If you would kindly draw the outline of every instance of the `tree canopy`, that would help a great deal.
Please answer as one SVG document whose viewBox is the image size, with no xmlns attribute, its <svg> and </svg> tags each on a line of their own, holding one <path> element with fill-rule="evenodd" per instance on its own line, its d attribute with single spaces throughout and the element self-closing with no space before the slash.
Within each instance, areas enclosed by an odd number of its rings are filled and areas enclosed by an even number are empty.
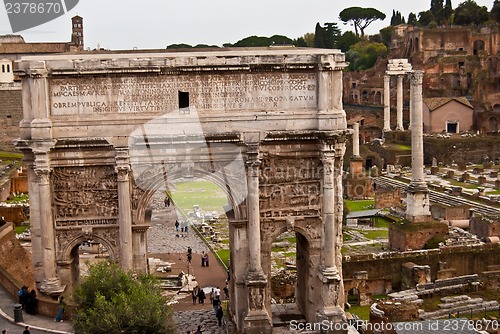
<svg viewBox="0 0 500 334">
<path fill-rule="evenodd" d="M 74 291 L 74 299 L 78 306 L 73 322 L 75 332 L 81 334 L 137 333 L 146 334 L 174 334 L 175 330 L 171 316 L 171 308 L 167 305 L 168 299 L 162 295 L 156 279 L 149 275 L 133 277 L 131 273 L 127 273 L 115 263 L 102 261 L 90 266 L 89 274 Z"/>
<path fill-rule="evenodd" d="M 339 17 L 342 21 L 346 23 L 350 21 L 354 24 L 356 35 L 362 37 L 364 36 L 364 29 L 370 25 L 373 21 L 380 20 L 384 20 L 386 16 L 385 14 L 373 8 L 351 7 L 346 8 L 340 12 Z"/>
<path fill-rule="evenodd" d="M 341 32 L 336 23 L 325 23 L 323 28 L 318 22 L 316 25 L 314 37 L 314 47 L 319 48 L 323 48 L 332 49 L 337 47 L 337 44 L 341 35 Z"/>
<path fill-rule="evenodd" d="M 374 66 L 376 62 L 378 57 L 386 56 L 388 51 L 387 47 L 382 43 L 376 43 L 365 40 L 363 40 L 351 46 L 349 51 L 346 54 L 346 60 L 350 62 L 348 69 L 356 71 L 357 70 L 365 70 L 370 68 Z"/>
<path fill-rule="evenodd" d="M 486 22 L 489 18 L 489 13 L 487 7 L 483 6 L 479 6 L 475 1 L 471 0 L 466 0 L 458 5 L 454 12 L 454 23 L 458 25 L 471 25 L 473 24 L 478 25 Z"/>
<path fill-rule="evenodd" d="M 495 0 L 493 4 L 493 6 L 490 13 L 490 18 L 495 21 L 495 22 L 500 23 L 500 2 L 499 0 Z"/>
</svg>

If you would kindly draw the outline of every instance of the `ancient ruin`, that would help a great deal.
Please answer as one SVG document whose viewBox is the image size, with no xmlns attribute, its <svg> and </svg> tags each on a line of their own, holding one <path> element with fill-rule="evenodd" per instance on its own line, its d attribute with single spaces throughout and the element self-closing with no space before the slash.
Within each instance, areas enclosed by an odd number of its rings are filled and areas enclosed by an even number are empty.
<svg viewBox="0 0 500 334">
<path fill-rule="evenodd" d="M 56 295 L 69 291 L 78 280 L 78 246 L 91 239 L 105 246 L 111 258 L 119 262 L 124 269 L 146 272 L 146 235 L 148 228 L 146 213 L 155 192 L 165 190 L 180 177 L 189 176 L 211 180 L 226 192 L 230 204 L 227 213 L 229 219 L 231 266 L 231 313 L 239 331 L 245 333 L 268 333 L 272 332 L 270 292 L 270 256 L 272 240 L 285 231 L 295 231 L 297 238 L 297 271 L 296 305 L 309 322 L 325 320 L 344 321 L 341 243 L 342 245 L 342 165 L 348 131 L 342 105 L 342 70 L 346 65 L 343 54 L 335 50 L 276 48 L 270 49 L 210 51 L 187 53 L 107 53 L 26 57 L 18 63 L 16 74 L 22 78 L 24 111 L 18 148 L 25 154 L 29 183 L 34 274 L 37 285 L 44 294 Z"/>
</svg>

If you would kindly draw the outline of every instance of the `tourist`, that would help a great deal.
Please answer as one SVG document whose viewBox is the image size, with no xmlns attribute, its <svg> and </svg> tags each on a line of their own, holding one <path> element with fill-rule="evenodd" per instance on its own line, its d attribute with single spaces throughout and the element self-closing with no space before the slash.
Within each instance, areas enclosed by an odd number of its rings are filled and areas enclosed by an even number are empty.
<svg viewBox="0 0 500 334">
<path fill-rule="evenodd" d="M 198 287 L 195 287 L 192 291 L 192 295 L 193 305 L 196 305 L 196 303 L 198 296 Z"/>
<path fill-rule="evenodd" d="M 178 232 L 179 224 L 178 220 L 176 220 L 174 226 L 175 224 L 176 232 Z"/>
<path fill-rule="evenodd" d="M 204 254 L 204 258 L 205 266 L 208 267 L 209 267 L 209 257 L 208 252 Z"/>
<path fill-rule="evenodd" d="M 218 308 L 221 303 L 219 298 L 215 297 L 214 296 L 213 301 L 212 306 L 213 304 L 215 314 L 217 314 L 217 312 Z"/>
<path fill-rule="evenodd" d="M 25 331 L 24 329 L 23 334 L 30 334 L 30 328 L 27 324 L 25 327 Z"/>
<path fill-rule="evenodd" d="M 22 306 L 23 309 L 25 309 L 27 300 L 29 295 L 28 287 L 24 285 L 23 285 L 20 291 L 18 292 L 19 302 Z"/>
<path fill-rule="evenodd" d="M 195 333 L 195 334 L 199 334 L 203 333 L 204 329 L 204 326 L 202 325 L 198 325 L 197 330 Z"/>
<path fill-rule="evenodd" d="M 222 324 L 223 312 L 222 305 L 219 304 L 218 308 L 216 312 L 216 316 L 218 320 L 218 325 L 221 326 Z"/>
<path fill-rule="evenodd" d="M 225 294 L 225 298 L 228 299 L 229 299 L 229 291 L 228 284 L 226 281 L 226 284 L 223 290 Z"/>
<path fill-rule="evenodd" d="M 2 329 L 2 334 L 8 334 L 7 330 L 5 328 L 3 331 Z"/>
<path fill-rule="evenodd" d="M 206 252 L 202 251 L 201 259 L 202 267 L 206 266 L 205 265 L 205 253 Z"/>
<path fill-rule="evenodd" d="M 220 293 L 221 291 L 218 286 L 217 286 L 214 291 L 214 296 L 216 299 L 220 299 Z"/>
<path fill-rule="evenodd" d="M 204 290 L 200 288 L 198 291 L 198 296 L 199 304 L 204 304 L 204 299 L 205 301 L 206 297 Z"/>
<path fill-rule="evenodd" d="M 34 315 L 36 315 L 37 303 L 37 297 L 36 292 L 33 288 L 28 296 L 27 296 L 26 302 L 26 307 L 25 309 L 27 314 Z"/>
<path fill-rule="evenodd" d="M 214 295 L 214 288 L 212 288 L 210 293 L 209 294 L 210 301 L 211 305 L 213 303 Z"/>
<path fill-rule="evenodd" d="M 59 299 L 58 312 L 54 320 L 56 322 L 63 322 L 62 317 L 64 312 L 65 306 L 64 297 L 62 296 L 61 295 Z"/>
</svg>

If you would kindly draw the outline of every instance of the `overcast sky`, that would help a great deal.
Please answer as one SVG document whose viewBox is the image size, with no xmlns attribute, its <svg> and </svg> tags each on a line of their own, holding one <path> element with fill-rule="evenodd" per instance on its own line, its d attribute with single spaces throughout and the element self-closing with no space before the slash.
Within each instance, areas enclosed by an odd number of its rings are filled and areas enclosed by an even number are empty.
<svg viewBox="0 0 500 334">
<path fill-rule="evenodd" d="M 112 49 L 131 49 L 135 47 L 142 49 L 163 48 L 171 44 L 184 43 L 192 45 L 205 44 L 221 46 L 225 43 L 235 43 L 239 40 L 253 35 L 270 37 L 275 34 L 284 35 L 293 39 L 314 31 L 316 23 L 338 22 L 341 31 L 354 30 L 352 26 L 343 24 L 338 18 L 340 11 L 349 6 L 374 7 L 387 15 L 385 21 L 376 21 L 366 29 L 366 33 L 373 34 L 389 24 L 393 9 L 401 12 L 406 20 L 410 12 L 418 12 L 430 9 L 430 1 L 362 0 L 339 1 L 335 0 L 265 0 L 240 1 L 236 0 L 145 0 L 141 1 L 121 0 L 80 0 L 76 7 L 67 14 L 45 24 L 17 33 L 22 35 L 26 42 L 60 42 L 69 40 L 71 32 L 71 16 L 80 15 L 84 20 L 84 39 L 85 47 L 95 48 L 98 44 L 102 47 Z M 0 34 L 12 33 L 5 8 L 0 6 Z M 491 10 L 494 0 L 476 0 L 476 3 Z M 454 9 L 461 1 L 452 0 L 452 5 Z"/>
</svg>

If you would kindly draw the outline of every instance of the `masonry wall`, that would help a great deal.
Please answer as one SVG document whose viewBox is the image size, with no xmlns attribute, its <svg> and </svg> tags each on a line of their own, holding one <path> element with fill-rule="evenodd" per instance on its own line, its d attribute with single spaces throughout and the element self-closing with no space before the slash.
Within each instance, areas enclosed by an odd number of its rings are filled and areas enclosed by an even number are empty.
<svg viewBox="0 0 500 334">
<path fill-rule="evenodd" d="M 437 279 L 437 273 L 439 269 L 440 262 L 445 262 L 447 268 L 455 268 L 457 276 L 481 273 L 481 272 L 486 271 L 491 267 L 500 265 L 500 257 L 498 256 L 500 249 L 500 244 L 485 244 L 478 246 L 470 246 L 448 247 L 440 249 L 426 250 L 406 252 L 394 252 L 379 254 L 370 254 L 351 256 L 344 256 L 343 261 L 343 273 L 344 277 L 353 277 L 354 273 L 360 271 L 367 271 L 370 279 L 381 278 L 390 278 L 394 289 L 399 288 L 401 284 L 402 270 L 403 263 L 408 262 L 412 262 L 418 265 L 429 265 L 431 268 L 431 280 Z"/>
<path fill-rule="evenodd" d="M 5 150 L 12 150 L 14 146 L 12 142 L 20 136 L 19 128 L 19 124 L 23 117 L 21 87 L 20 85 L 15 86 L 11 86 L 6 87 L 0 86 L 0 149 Z"/>
</svg>

